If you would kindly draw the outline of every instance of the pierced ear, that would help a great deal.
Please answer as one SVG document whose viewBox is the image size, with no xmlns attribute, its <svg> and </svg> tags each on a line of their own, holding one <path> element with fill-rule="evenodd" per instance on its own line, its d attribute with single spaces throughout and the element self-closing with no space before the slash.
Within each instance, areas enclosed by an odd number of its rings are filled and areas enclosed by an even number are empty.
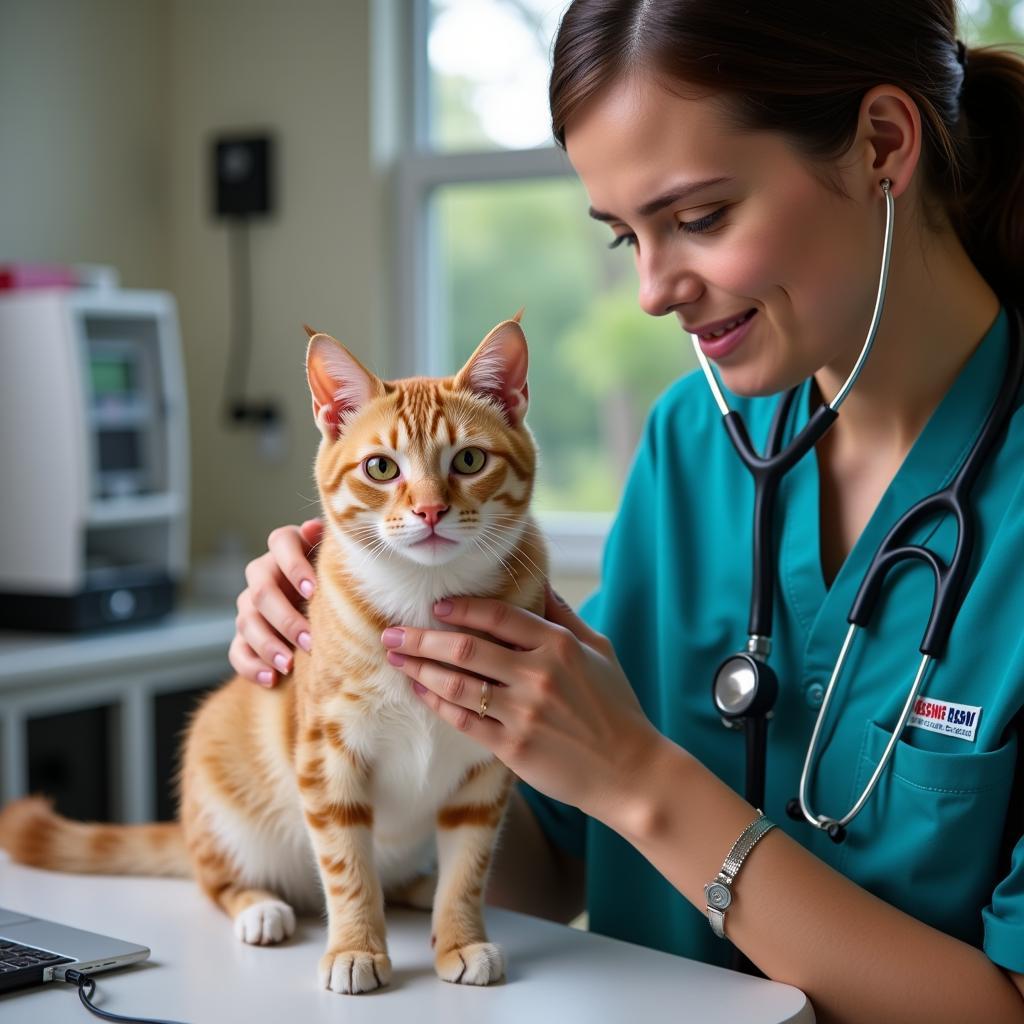
<svg viewBox="0 0 1024 1024">
<path fill-rule="evenodd" d="M 527 381 L 528 353 L 525 335 L 519 323 L 522 310 L 512 319 L 500 323 L 488 333 L 456 378 L 456 385 L 493 400 L 502 408 L 510 425 L 516 427 L 522 423 L 528 407 L 528 385 Z"/>
<path fill-rule="evenodd" d="M 323 436 L 330 441 L 337 437 L 346 420 L 372 399 L 383 394 L 382 382 L 362 365 L 340 342 L 327 334 L 313 333 L 308 344 L 306 360 L 307 380 L 311 391 L 314 419 Z"/>
</svg>

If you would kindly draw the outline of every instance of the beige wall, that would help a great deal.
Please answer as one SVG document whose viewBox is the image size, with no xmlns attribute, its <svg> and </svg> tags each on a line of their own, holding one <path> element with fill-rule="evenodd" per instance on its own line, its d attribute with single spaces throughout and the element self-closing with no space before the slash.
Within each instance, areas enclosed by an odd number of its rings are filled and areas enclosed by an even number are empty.
<svg viewBox="0 0 1024 1024">
<path fill-rule="evenodd" d="M 168 251 L 163 239 L 167 212 L 164 149 L 163 2 L 135 0 L 0 0 L 0 260 L 110 263 L 120 268 L 124 285 L 131 287 L 161 287 L 167 284 Z"/>
<path fill-rule="evenodd" d="M 311 469 L 316 438 L 304 376 L 305 322 L 340 337 L 373 364 L 382 366 L 380 325 L 375 316 L 382 258 L 381 185 L 370 161 L 370 31 L 367 0 L 249 0 L 243 5 L 234 0 L 175 0 L 169 4 L 169 246 L 170 284 L 179 298 L 186 355 L 193 438 L 194 552 L 206 553 L 224 528 L 238 528 L 251 550 L 261 550 L 270 527 L 304 517 L 314 492 Z M 229 271 L 226 227 L 208 216 L 209 140 L 217 130 L 271 129 L 279 146 L 278 213 L 250 230 L 253 273 L 253 354 L 248 386 L 251 396 L 279 398 L 286 408 L 288 448 L 278 463 L 263 460 L 253 431 L 225 429 L 221 415 L 221 396 L 229 328 Z"/>
</svg>

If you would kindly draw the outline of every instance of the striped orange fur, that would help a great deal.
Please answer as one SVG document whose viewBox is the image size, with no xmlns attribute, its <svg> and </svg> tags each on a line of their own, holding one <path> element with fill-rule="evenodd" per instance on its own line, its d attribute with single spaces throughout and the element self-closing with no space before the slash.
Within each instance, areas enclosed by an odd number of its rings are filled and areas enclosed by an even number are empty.
<svg viewBox="0 0 1024 1024">
<path fill-rule="evenodd" d="M 321 436 L 314 470 L 326 524 L 316 563 L 318 587 L 308 606 L 314 652 L 296 651 L 293 675 L 269 693 L 237 676 L 208 697 L 190 723 L 182 761 L 179 823 L 116 827 L 67 821 L 39 797 L 16 802 L 0 812 L 0 843 L 20 862 L 66 871 L 191 875 L 234 922 L 239 939 L 260 945 L 282 941 L 294 930 L 295 910 L 327 910 L 327 946 L 319 966 L 320 985 L 339 992 L 365 992 L 387 983 L 390 973 L 384 914 L 385 898 L 433 907 L 432 940 L 438 976 L 455 983 L 488 984 L 504 974 L 504 955 L 485 935 L 481 903 L 493 846 L 514 777 L 484 749 L 434 716 L 410 691 L 409 679 L 386 662 L 379 634 L 391 624 L 444 629 L 431 613 L 436 599 L 459 594 L 489 595 L 541 613 L 547 564 L 542 538 L 529 513 L 537 450 L 523 419 L 526 409 L 526 342 L 517 316 L 492 330 L 457 376 L 382 381 L 333 339 L 308 329 L 307 375 Z M 387 470 L 388 480 L 371 476 L 370 464 Z"/>
</svg>

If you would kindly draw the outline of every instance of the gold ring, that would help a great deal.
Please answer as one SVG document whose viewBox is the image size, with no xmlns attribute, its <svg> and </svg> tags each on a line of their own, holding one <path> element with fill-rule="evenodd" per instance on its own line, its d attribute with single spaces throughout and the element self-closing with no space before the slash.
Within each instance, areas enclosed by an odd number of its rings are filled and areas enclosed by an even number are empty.
<svg viewBox="0 0 1024 1024">
<path fill-rule="evenodd" d="M 491 684 L 490 682 L 485 680 L 482 684 L 480 703 L 478 714 L 481 719 L 486 716 L 489 701 Z"/>
</svg>

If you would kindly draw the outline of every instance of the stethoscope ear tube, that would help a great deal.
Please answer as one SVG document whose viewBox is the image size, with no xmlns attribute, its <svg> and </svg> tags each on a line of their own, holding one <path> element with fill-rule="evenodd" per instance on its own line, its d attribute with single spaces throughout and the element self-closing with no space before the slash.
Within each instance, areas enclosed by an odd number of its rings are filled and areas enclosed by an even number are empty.
<svg viewBox="0 0 1024 1024">
<path fill-rule="evenodd" d="M 886 544 L 908 520 L 908 516 L 920 509 L 920 504 L 903 516 L 877 551 L 859 589 L 848 617 L 848 622 L 859 627 L 866 627 L 874 611 L 888 572 L 900 562 L 915 559 L 922 561 L 933 571 L 935 586 L 932 609 L 920 647 L 921 653 L 937 658 L 943 654 L 948 640 L 949 631 L 958 608 L 965 574 L 966 560 L 961 560 L 961 547 L 971 548 L 970 537 L 965 542 L 966 524 L 961 522 L 956 554 L 950 568 L 932 551 L 919 545 L 907 545 L 886 549 Z M 919 523 L 923 517 L 914 516 L 910 521 L 911 526 Z"/>
<path fill-rule="evenodd" d="M 882 541 L 860 586 L 848 617 L 850 623 L 864 628 L 870 620 L 888 572 L 900 562 L 911 559 L 923 561 L 932 570 L 935 580 L 933 605 L 919 650 L 935 660 L 944 654 L 955 618 L 966 595 L 969 569 L 975 541 L 976 525 L 968 510 L 970 493 L 983 465 L 1006 432 L 1024 375 L 1024 347 L 1021 343 L 1020 315 L 1014 309 L 1011 341 L 1003 385 L 971 449 L 949 485 L 919 501 L 902 515 Z M 931 550 L 908 542 L 911 536 L 929 522 L 951 514 L 957 523 L 957 540 L 953 555 L 948 565 Z"/>
</svg>

